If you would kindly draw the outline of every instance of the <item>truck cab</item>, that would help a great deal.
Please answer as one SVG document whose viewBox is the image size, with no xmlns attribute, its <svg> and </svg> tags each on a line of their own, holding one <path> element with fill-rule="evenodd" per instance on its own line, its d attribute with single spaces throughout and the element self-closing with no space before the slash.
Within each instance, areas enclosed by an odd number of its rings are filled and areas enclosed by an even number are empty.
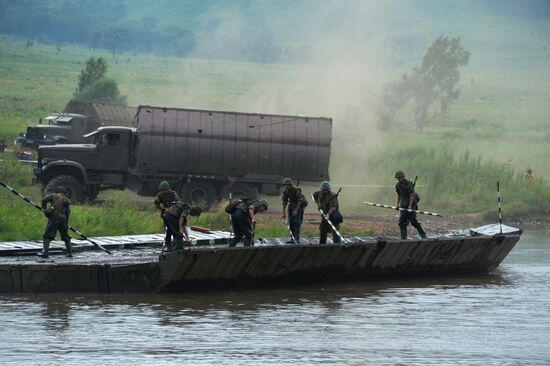
<svg viewBox="0 0 550 366">
<path fill-rule="evenodd" d="M 100 190 L 112 188 L 123 189 L 126 184 L 128 168 L 131 162 L 131 153 L 135 138 L 135 128 L 113 126 L 101 127 L 95 131 L 84 136 L 94 141 L 87 144 L 73 144 L 46 146 L 39 146 L 38 151 L 38 164 L 34 171 L 35 180 L 41 183 L 43 188 L 47 191 L 51 191 L 57 186 L 64 186 L 69 192 L 70 198 L 77 202 L 94 199 Z"/>
<path fill-rule="evenodd" d="M 86 115 L 71 113 L 54 113 L 44 118 L 41 118 L 38 125 L 28 126 L 26 133 L 20 133 L 19 137 L 16 139 L 16 143 L 20 144 L 25 147 L 36 148 L 40 145 L 47 145 L 77 143 L 82 143 L 86 141 L 83 135 L 88 131 L 98 128 L 97 123 L 91 121 Z"/>
</svg>

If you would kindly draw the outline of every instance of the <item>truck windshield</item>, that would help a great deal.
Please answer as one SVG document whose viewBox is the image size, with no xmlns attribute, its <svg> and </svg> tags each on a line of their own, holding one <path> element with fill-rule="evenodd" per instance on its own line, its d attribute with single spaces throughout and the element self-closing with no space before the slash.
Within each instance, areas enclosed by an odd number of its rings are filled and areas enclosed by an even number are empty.
<svg viewBox="0 0 550 366">
<path fill-rule="evenodd" d="M 51 115 L 53 116 L 49 116 L 44 119 L 50 125 L 60 125 L 64 126 L 71 125 L 73 118 L 74 117 L 66 116 L 61 116 Z"/>
</svg>

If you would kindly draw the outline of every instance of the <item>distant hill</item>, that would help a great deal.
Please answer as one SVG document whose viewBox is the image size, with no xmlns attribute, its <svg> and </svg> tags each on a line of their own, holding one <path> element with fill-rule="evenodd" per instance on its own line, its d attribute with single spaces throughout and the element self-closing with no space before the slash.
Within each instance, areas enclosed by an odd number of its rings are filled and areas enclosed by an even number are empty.
<svg viewBox="0 0 550 366">
<path fill-rule="evenodd" d="M 82 0 L 0 0 L 0 33 L 43 43 L 65 44 L 73 43 L 106 49 L 114 55 L 124 52 L 152 53 L 157 55 L 231 59 L 268 63 L 287 63 L 308 61 L 320 56 L 318 51 L 322 47 L 324 56 L 328 52 L 339 52 L 338 47 L 346 49 L 382 46 L 391 63 L 401 64 L 412 58 L 418 60 L 429 43 L 441 34 L 463 37 L 466 47 L 473 51 L 490 49 L 488 62 L 530 51 L 547 54 L 550 12 L 550 0 L 487 0 L 483 1 L 417 0 L 374 1 L 354 0 L 331 1 L 315 0 Z"/>
</svg>

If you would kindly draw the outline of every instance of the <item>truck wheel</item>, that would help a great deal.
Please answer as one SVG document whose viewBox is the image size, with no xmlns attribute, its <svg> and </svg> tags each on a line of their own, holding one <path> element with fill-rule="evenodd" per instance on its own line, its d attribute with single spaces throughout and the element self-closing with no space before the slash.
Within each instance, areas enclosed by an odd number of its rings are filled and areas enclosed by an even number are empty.
<svg viewBox="0 0 550 366">
<path fill-rule="evenodd" d="M 233 199 L 248 198 L 257 198 L 257 189 L 253 186 L 247 183 L 239 182 L 233 184 L 229 183 L 222 188 L 221 193 L 222 199 L 226 199 L 229 198 L 229 193 L 231 193 Z"/>
<path fill-rule="evenodd" d="M 208 208 L 216 202 L 216 191 L 214 187 L 210 182 L 206 181 L 195 180 L 182 186 L 179 192 L 181 199 L 186 202 L 192 205 L 197 205 L 204 209 Z"/>
<path fill-rule="evenodd" d="M 68 198 L 73 202 L 80 203 L 84 203 L 86 197 L 83 184 L 79 180 L 72 176 L 66 175 L 61 175 L 55 177 L 49 181 L 46 187 L 46 192 L 54 192 L 54 188 L 58 186 L 62 186 L 66 188 Z"/>
</svg>

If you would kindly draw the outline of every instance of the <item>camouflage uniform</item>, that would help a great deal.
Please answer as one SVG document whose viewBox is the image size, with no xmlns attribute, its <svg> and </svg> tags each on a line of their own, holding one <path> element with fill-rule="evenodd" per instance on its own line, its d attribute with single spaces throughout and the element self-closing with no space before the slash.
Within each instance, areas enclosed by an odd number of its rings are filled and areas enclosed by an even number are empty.
<svg viewBox="0 0 550 366">
<path fill-rule="evenodd" d="M 323 195 L 323 191 L 316 191 L 313 195 L 315 202 L 319 204 L 319 206 L 326 215 L 331 208 L 335 212 L 339 210 L 338 196 L 334 192 L 330 191 L 325 195 Z M 333 241 L 335 243 L 340 243 L 340 238 L 337 233 L 333 231 L 329 223 L 323 218 L 322 219 L 319 227 L 320 233 L 320 244 L 325 244 L 327 239 L 327 234 L 332 231 Z M 340 230 L 340 225 L 333 223 L 337 230 Z M 329 220 L 333 218 L 329 216 Z"/>
<path fill-rule="evenodd" d="M 255 200 L 250 203 L 242 202 L 235 206 L 231 212 L 231 220 L 234 232 L 234 236 L 229 245 L 231 247 L 235 246 L 239 241 L 243 240 L 244 246 L 253 246 L 253 230 L 251 217 L 248 209 L 253 209 L 254 214 L 259 213 L 260 208 L 266 204 L 261 201 Z"/>
<path fill-rule="evenodd" d="M 179 244 L 182 237 L 181 232 L 179 235 L 179 228 L 178 223 L 179 217 L 172 219 L 173 215 L 166 216 L 165 213 L 167 209 L 179 202 L 179 197 L 175 191 L 169 190 L 161 190 L 157 195 L 154 204 L 156 208 L 162 210 L 160 215 L 164 222 L 166 228 L 165 239 L 165 244 L 168 251 L 172 251 L 172 236 L 174 236 L 177 245 Z M 175 219 L 175 226 L 172 224 Z"/>
<path fill-rule="evenodd" d="M 167 208 L 164 211 L 161 216 L 162 216 L 166 229 L 165 243 L 168 251 L 177 250 L 183 248 L 183 235 L 180 230 L 179 220 L 183 215 L 184 225 L 187 223 L 187 217 L 189 213 L 190 207 L 188 204 L 177 201 L 178 202 L 173 203 Z M 174 246 L 172 249 L 172 238 L 173 237 Z"/>
<path fill-rule="evenodd" d="M 414 184 L 410 181 L 404 178 L 401 182 L 396 183 L 395 189 L 399 199 L 399 208 L 408 209 L 411 197 L 414 196 L 413 202 L 411 206 L 411 210 L 418 210 L 417 200 L 414 188 Z M 407 227 L 410 221 L 412 226 L 416 228 L 421 237 L 425 239 L 426 235 L 420 223 L 416 217 L 416 212 L 411 212 L 403 210 L 400 210 L 399 226 L 402 239 L 407 239 Z"/>
<path fill-rule="evenodd" d="M 301 226 L 303 222 L 303 218 L 305 205 L 304 204 L 305 199 L 302 193 L 301 189 L 293 186 L 289 186 L 284 191 L 283 189 L 282 198 L 283 206 L 287 206 L 287 211 L 288 223 L 293 236 L 297 243 L 300 239 L 300 232 Z M 294 211 L 299 204 L 299 207 L 295 216 Z"/>
<path fill-rule="evenodd" d="M 71 238 L 68 234 L 68 221 L 70 214 L 70 201 L 66 196 L 61 193 L 50 193 L 42 198 L 42 206 L 48 218 L 48 222 L 43 235 L 43 251 L 40 256 L 47 258 L 49 255 L 49 246 L 51 241 L 55 239 L 56 232 L 59 231 L 61 238 L 65 243 L 68 256 L 72 256 Z M 47 210 L 47 204 L 50 203 L 51 207 Z"/>
</svg>

